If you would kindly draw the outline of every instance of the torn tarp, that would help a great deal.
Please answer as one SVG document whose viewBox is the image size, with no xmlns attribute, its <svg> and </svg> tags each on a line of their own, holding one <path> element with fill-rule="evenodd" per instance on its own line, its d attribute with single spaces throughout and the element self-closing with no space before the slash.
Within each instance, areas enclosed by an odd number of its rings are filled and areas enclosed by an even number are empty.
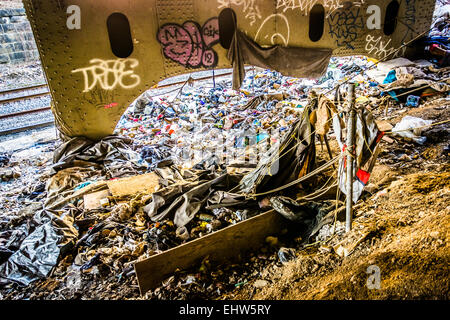
<svg viewBox="0 0 450 320">
<path fill-rule="evenodd" d="M 20 234 L 14 246 L 9 245 L 0 251 L 4 257 L 8 257 L 7 261 L 0 265 L 0 283 L 12 281 L 26 285 L 38 279 L 47 277 L 66 251 L 70 249 L 78 238 L 78 231 L 74 226 L 74 207 L 68 204 L 88 190 L 105 187 L 107 181 L 98 181 L 78 190 L 77 186 L 91 180 L 119 177 L 125 175 L 134 175 L 141 170 L 146 170 L 148 166 L 142 159 L 138 153 L 130 148 L 130 139 L 111 136 L 96 143 L 84 138 L 74 138 L 63 144 L 55 151 L 54 158 L 55 165 L 53 166 L 54 174 L 47 184 L 47 197 L 43 211 L 39 210 L 33 217 L 30 227 L 23 229 L 28 234 Z M 10 248 L 17 249 L 13 253 Z"/>
<path fill-rule="evenodd" d="M 320 202 L 309 201 L 305 203 L 300 203 L 290 198 L 283 196 L 272 196 L 269 200 L 273 209 L 279 213 L 285 218 L 289 220 L 300 224 L 306 227 L 305 234 L 309 237 L 313 234 L 314 230 L 318 231 L 317 227 L 322 223 L 323 219 L 329 212 L 333 210 L 335 205 L 330 202 Z"/>
<path fill-rule="evenodd" d="M 282 142 L 273 145 L 266 156 L 260 161 L 256 169 L 245 176 L 240 183 L 240 191 L 245 194 L 251 194 L 268 191 L 289 183 L 305 175 L 311 171 L 314 166 L 315 160 L 315 136 L 310 123 L 308 112 L 306 110 L 302 115 L 300 120 L 293 124 L 292 128 L 285 136 Z"/>
<path fill-rule="evenodd" d="M 232 176 L 226 173 L 220 175 L 207 171 L 201 171 L 187 179 L 179 180 L 176 182 L 171 179 L 174 183 L 166 182 L 165 184 L 163 178 L 167 178 L 167 170 L 177 171 L 171 168 L 166 168 L 163 176 L 162 171 L 155 171 L 163 179 L 163 183 L 168 186 L 152 194 L 152 198 L 150 203 L 143 209 L 153 221 L 159 221 L 172 218 L 177 227 L 182 227 L 188 224 L 203 207 L 209 210 L 219 207 L 246 205 L 245 198 L 226 192 L 238 184 Z"/>
<path fill-rule="evenodd" d="M 98 167 L 80 167 L 76 166 L 71 168 L 67 168 L 59 171 L 48 180 L 46 185 L 47 197 L 45 201 L 45 208 L 53 208 L 54 204 L 59 203 L 63 206 L 65 205 L 64 200 L 74 194 L 74 190 L 77 186 L 81 186 L 86 183 L 86 181 L 96 180 L 102 176 Z"/>
<path fill-rule="evenodd" d="M 83 162 L 85 167 L 94 165 L 103 165 L 108 178 L 112 178 L 121 177 L 128 174 L 135 175 L 138 170 L 145 170 L 148 166 L 146 162 L 141 158 L 140 154 L 131 149 L 132 140 L 128 138 L 115 136 L 111 136 L 105 138 L 98 142 L 94 142 L 86 138 L 80 137 L 73 138 L 63 144 L 55 151 L 54 158 L 54 165 L 52 168 L 55 172 L 65 168 L 73 167 L 75 163 Z"/>
<path fill-rule="evenodd" d="M 263 192 L 293 181 L 310 172 L 314 166 L 315 156 L 314 134 L 309 119 L 308 111 L 302 118 L 293 124 L 292 128 L 285 136 L 281 144 L 277 143 L 268 151 L 268 156 L 262 159 L 255 170 L 245 176 L 226 173 L 219 174 L 205 170 L 189 171 L 181 173 L 173 168 L 156 169 L 155 171 L 161 178 L 164 188 L 152 194 L 151 202 L 143 209 L 154 222 L 172 218 L 176 226 L 182 227 L 188 224 L 202 208 L 209 210 L 222 207 L 249 208 L 253 206 L 258 208 L 256 200 L 245 199 L 247 194 L 258 192 Z"/>
<path fill-rule="evenodd" d="M 245 77 L 245 64 L 276 70 L 285 76 L 289 76 L 301 78 L 319 78 L 326 72 L 332 53 L 332 49 L 322 49 L 310 48 L 274 46 L 269 48 L 263 48 L 244 34 L 240 30 L 236 29 L 228 53 L 228 59 L 232 62 L 233 68 L 233 89 L 238 91 Z"/>
</svg>

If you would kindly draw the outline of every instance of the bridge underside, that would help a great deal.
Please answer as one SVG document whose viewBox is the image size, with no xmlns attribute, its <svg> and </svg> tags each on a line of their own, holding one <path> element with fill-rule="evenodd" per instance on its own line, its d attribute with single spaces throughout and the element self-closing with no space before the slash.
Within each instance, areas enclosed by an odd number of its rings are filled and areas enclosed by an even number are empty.
<svg viewBox="0 0 450 320">
<path fill-rule="evenodd" d="M 189 72 L 215 68 L 228 68 L 232 66 L 226 54 L 236 27 L 262 47 L 277 45 L 292 48 L 306 48 L 331 49 L 334 56 L 363 55 L 378 59 L 406 55 L 406 48 L 397 51 L 402 45 L 430 28 L 435 5 L 435 0 L 372 1 L 368 0 L 342 1 L 338 0 L 290 0 L 264 1 L 242 0 L 140 0 L 129 1 L 116 0 L 72 0 L 24 0 L 26 10 L 33 29 L 54 103 L 52 107 L 59 129 L 65 137 L 85 136 L 95 141 L 111 134 L 124 111 L 136 97 L 167 77 Z"/>
</svg>

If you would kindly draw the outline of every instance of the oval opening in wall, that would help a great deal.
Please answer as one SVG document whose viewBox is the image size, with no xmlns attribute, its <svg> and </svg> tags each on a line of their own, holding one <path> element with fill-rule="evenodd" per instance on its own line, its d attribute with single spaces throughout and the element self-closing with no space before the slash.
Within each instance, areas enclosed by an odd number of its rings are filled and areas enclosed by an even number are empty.
<svg viewBox="0 0 450 320">
<path fill-rule="evenodd" d="M 125 58 L 129 57 L 132 53 L 134 48 L 131 33 L 129 21 L 125 15 L 121 13 L 113 13 L 108 17 L 107 22 L 107 26 L 111 48 L 114 55 L 120 58 Z"/>
<path fill-rule="evenodd" d="M 234 34 L 237 23 L 236 15 L 233 9 L 229 8 L 225 8 L 220 12 L 219 17 L 219 33 L 220 43 L 223 48 L 228 49 L 230 48 L 232 39 Z"/>
<path fill-rule="evenodd" d="M 323 6 L 320 4 L 316 4 L 312 9 L 310 13 L 309 26 L 309 37 L 311 41 L 315 42 L 319 41 L 322 37 L 324 30 L 325 11 Z"/>
<path fill-rule="evenodd" d="M 399 10 L 400 5 L 399 5 L 398 1 L 394 0 L 392 1 L 391 1 L 387 7 L 385 16 L 384 25 L 384 34 L 388 36 L 393 34 L 396 28 L 397 22 L 397 18 Z"/>
</svg>

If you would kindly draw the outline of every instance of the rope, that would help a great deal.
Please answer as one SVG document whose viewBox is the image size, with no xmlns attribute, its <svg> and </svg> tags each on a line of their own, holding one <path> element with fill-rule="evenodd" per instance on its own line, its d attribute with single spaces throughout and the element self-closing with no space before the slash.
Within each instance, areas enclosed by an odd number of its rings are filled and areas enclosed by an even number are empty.
<svg viewBox="0 0 450 320">
<path fill-rule="evenodd" d="M 255 197 L 269 194 L 277 192 L 285 189 L 304 181 L 312 177 L 330 167 L 339 160 L 343 156 L 341 155 L 337 157 L 336 157 L 332 160 L 331 160 L 322 166 L 314 170 L 308 174 L 302 177 L 282 186 L 272 190 L 263 193 L 255 194 L 241 194 L 241 195 L 249 197 Z"/>
<path fill-rule="evenodd" d="M 333 237 L 335 234 L 337 220 L 338 210 L 339 203 L 338 203 L 340 196 L 340 188 L 337 188 L 336 195 L 336 202 L 335 211 L 333 227 L 332 232 Z"/>
<path fill-rule="evenodd" d="M 323 171 L 331 166 L 345 155 L 355 158 L 355 155 L 351 154 L 348 146 L 343 154 L 342 152 L 338 157 L 331 160 L 321 167 L 316 169 L 310 173 L 300 178 L 280 187 L 263 193 L 255 194 L 239 194 L 249 197 L 253 197 L 265 195 L 277 192 L 283 190 L 301 182 Z M 382 62 L 387 61 L 390 57 L 398 52 L 403 48 L 428 33 L 432 28 L 418 35 L 392 52 L 383 59 L 376 62 L 372 65 L 356 74 L 342 83 L 337 84 L 336 86 L 322 95 L 325 95 L 335 90 L 342 85 L 348 83 L 360 74 L 365 74 L 369 70 L 373 68 Z M 301 143 L 315 134 L 317 130 L 313 130 L 308 137 L 299 141 L 291 148 L 279 156 L 278 159 L 282 158 Z M 293 138 L 297 138 L 293 135 L 288 138 L 286 146 L 291 142 Z M 271 164 L 265 168 L 266 173 L 274 163 L 272 161 Z M 261 182 L 263 178 L 264 174 L 261 174 L 257 181 Z M 324 123 L 326 124 L 334 119 L 332 117 Z M 309 195 L 313 195 L 316 193 L 321 192 L 321 188 L 314 193 Z M 333 228 L 333 233 L 334 233 L 336 221 L 336 215 L 335 218 L 335 222 Z M 331 189 L 335 184 L 326 189 L 325 192 Z M 337 188 L 337 200 L 339 193 L 339 188 Z M 307 112 L 303 112 L 302 116 L 304 117 Z M 232 190 L 235 190 L 242 183 L 241 183 Z M 309 110 L 305 107 L 305 111 Z M 283 148 L 281 151 L 285 151 Z M 366 145 L 367 141 L 365 141 Z"/>
<path fill-rule="evenodd" d="M 357 156 L 349 151 L 354 149 L 352 148 L 356 146 L 350 146 L 346 148 L 343 152 L 347 158 L 347 156 L 349 156 L 353 159 L 357 158 L 355 157 Z"/>
<path fill-rule="evenodd" d="M 320 189 L 317 191 L 308 195 L 297 199 L 298 201 L 301 200 L 305 200 L 309 201 L 314 200 L 320 197 L 325 194 L 330 190 L 333 188 L 338 186 L 338 185 L 337 181 L 330 186 L 324 189 L 325 188 Z M 323 189 L 323 193 L 322 191 Z"/>
<path fill-rule="evenodd" d="M 279 151 L 284 153 L 278 156 L 277 160 L 274 159 L 265 169 L 264 173 L 260 175 L 260 176 L 256 182 L 260 183 L 265 175 L 267 175 L 269 170 L 272 166 L 274 163 L 274 161 L 276 161 L 282 158 L 283 156 L 287 155 L 290 151 L 294 149 L 299 145 L 304 142 L 316 133 L 316 129 L 312 131 L 310 135 L 299 141 L 292 147 L 286 151 L 283 149 Z M 291 142 L 293 138 L 296 138 L 294 132 L 285 143 L 286 147 Z M 301 117 L 305 117 L 308 113 L 309 107 L 310 106 L 306 107 Z M 333 117 L 329 118 L 324 124 L 328 124 L 327 123 L 332 121 Z M 238 188 L 241 183 L 239 183 L 239 185 L 232 189 L 233 191 Z"/>
<path fill-rule="evenodd" d="M 348 83 L 359 75 L 364 74 L 376 66 L 380 63 L 386 61 L 396 54 L 402 49 L 428 33 L 431 31 L 433 26 L 431 26 L 426 32 L 421 33 L 386 56 L 382 59 L 376 62 L 372 65 L 365 69 L 357 73 L 350 78 L 343 82 L 338 84 L 328 91 L 323 94 L 326 95 L 331 92 L 334 91 L 342 85 Z M 258 194 L 253 194 L 254 197 L 264 195 L 282 190 L 303 181 L 316 174 L 322 171 L 331 166 L 335 162 L 344 156 L 344 153 L 354 158 L 354 155 L 351 154 L 347 146 L 346 152 L 342 153 L 337 157 L 326 164 L 307 175 L 283 186 L 270 191 Z M 336 228 L 337 217 L 338 211 L 338 201 L 340 194 L 340 190 L 341 189 L 337 188 L 336 195 L 336 206 L 333 226 L 332 235 L 330 238 L 325 241 L 318 241 L 305 247 L 313 246 L 320 243 L 327 243 L 336 236 L 335 232 Z M 442 122 L 434 124 L 433 126 L 449 122 L 450 120 L 447 120 Z M 335 183 L 327 189 L 324 193 L 331 189 L 334 185 L 338 186 L 338 183 Z M 420 90 L 416 89 L 401 95 Z M 332 116 L 326 123 L 334 118 Z M 369 143 L 364 138 L 366 145 Z M 317 131 L 315 129 L 312 134 L 313 134 Z M 320 192 L 320 188 L 319 190 L 314 193 Z M 391 132 L 386 132 L 384 133 L 388 134 Z M 302 198 L 307 200 L 307 197 Z M 424 89 L 429 86 L 428 84 Z M 429 126 L 423 126 L 426 127 L 431 127 Z M 329 179 L 325 185 L 328 183 Z"/>
<path fill-rule="evenodd" d="M 323 186 L 317 190 L 309 194 L 302 197 L 296 199 L 297 201 L 304 200 L 313 200 L 316 198 L 321 196 L 327 192 L 336 185 L 334 184 L 330 185 L 332 186 L 327 187 L 328 184 L 333 177 L 333 175 L 330 175 L 330 176 Z"/>
<path fill-rule="evenodd" d="M 291 148 L 287 151 L 278 156 L 277 160 L 273 159 L 264 169 L 263 167 L 263 173 L 259 175 L 256 181 L 254 182 L 257 184 L 261 183 L 264 178 L 265 175 L 271 175 L 268 172 L 274 163 L 276 161 L 279 161 L 282 157 L 286 155 L 292 150 L 298 146 L 301 143 L 305 141 L 312 136 L 315 132 L 314 130 L 308 137 L 302 140 L 301 140 L 297 143 Z M 289 145 L 294 138 L 297 139 L 295 135 L 296 133 L 296 129 L 292 134 L 287 140 L 285 144 L 285 149 Z M 303 113 L 302 116 L 303 118 L 305 114 L 309 113 L 307 112 L 309 108 L 308 106 Z M 282 149 L 278 151 L 283 153 L 284 149 L 283 149 Z M 297 126 L 300 126 L 301 122 L 299 122 Z M 241 182 L 238 184 L 241 185 Z"/>
</svg>

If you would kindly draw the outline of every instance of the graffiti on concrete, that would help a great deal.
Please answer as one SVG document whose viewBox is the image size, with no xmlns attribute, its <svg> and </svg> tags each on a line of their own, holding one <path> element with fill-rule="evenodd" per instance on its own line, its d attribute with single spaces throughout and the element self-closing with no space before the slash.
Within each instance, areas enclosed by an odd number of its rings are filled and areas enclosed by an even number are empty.
<svg viewBox="0 0 450 320">
<path fill-rule="evenodd" d="M 364 23 L 363 18 L 360 14 L 361 8 L 354 8 L 348 7 L 339 10 L 329 15 L 328 19 L 327 19 L 329 27 L 329 32 L 331 36 L 335 40 L 338 47 L 346 47 L 350 49 L 354 49 L 353 42 L 357 39 L 359 34 L 364 28 Z"/>
<path fill-rule="evenodd" d="M 294 10 L 298 9 L 301 11 L 303 11 L 308 14 L 311 10 L 313 6 L 317 3 L 317 0 L 277 0 L 276 3 L 276 9 L 283 9 L 283 12 L 285 12 L 290 9 L 290 10 Z"/>
<path fill-rule="evenodd" d="M 392 38 L 387 41 L 383 41 L 383 39 L 380 35 L 378 38 L 369 34 L 366 37 L 366 44 L 365 49 L 369 55 L 372 55 L 376 57 L 381 60 L 387 59 L 388 58 L 392 59 L 404 54 L 406 49 L 406 47 L 399 49 L 393 48 L 391 44 Z"/>
<path fill-rule="evenodd" d="M 271 44 L 275 46 L 276 40 L 278 38 L 282 41 L 284 46 L 288 46 L 289 41 L 290 37 L 290 27 L 289 22 L 285 15 L 281 14 L 272 14 L 265 19 L 261 24 L 256 34 L 255 39 L 256 42 L 265 41 L 270 40 Z M 272 26 L 278 21 L 279 25 L 276 31 L 271 30 L 270 26 Z M 266 30 L 270 30 L 269 32 Z"/>
<path fill-rule="evenodd" d="M 299 10 L 304 14 L 308 15 L 309 13 L 316 4 L 321 4 L 326 9 L 327 13 L 327 17 L 335 11 L 344 8 L 344 2 L 340 0 L 321 0 L 323 1 L 315 0 L 276 0 L 276 9 L 282 9 L 284 13 L 288 10 Z M 347 3 L 356 7 L 362 7 L 365 3 L 366 0 L 355 0 L 353 1 L 347 1 Z"/>
<path fill-rule="evenodd" d="M 256 0 L 217 0 L 219 4 L 218 9 L 221 9 L 229 7 L 232 5 L 239 6 L 243 6 L 243 13 L 245 14 L 245 18 L 250 20 L 250 25 L 252 26 L 257 20 L 262 18 L 261 12 Z"/>
<path fill-rule="evenodd" d="M 163 25 L 158 31 L 157 38 L 162 47 L 164 56 L 169 59 L 182 65 L 188 68 L 201 68 L 199 67 L 211 68 L 216 66 L 218 62 L 218 55 L 211 47 L 219 42 L 219 34 L 218 17 L 210 18 L 201 28 L 198 23 L 191 21 L 187 21 L 182 25 L 171 23 Z"/>
<path fill-rule="evenodd" d="M 404 42 L 411 39 L 413 36 L 415 32 L 414 31 L 414 26 L 416 22 L 416 5 L 415 0 L 405 0 L 405 5 L 406 7 L 404 17 L 404 21 L 402 21 L 407 28 L 407 29 L 401 42 Z"/>
<path fill-rule="evenodd" d="M 118 87 L 125 89 L 130 89 L 135 87 L 140 84 L 141 80 L 139 76 L 134 74 L 134 70 L 139 64 L 138 60 L 134 59 L 122 59 L 112 60 L 92 59 L 90 62 L 91 66 L 74 70 L 71 73 L 82 73 L 84 78 L 84 92 L 88 92 L 95 88 L 98 84 L 102 90 L 112 90 Z"/>
</svg>

